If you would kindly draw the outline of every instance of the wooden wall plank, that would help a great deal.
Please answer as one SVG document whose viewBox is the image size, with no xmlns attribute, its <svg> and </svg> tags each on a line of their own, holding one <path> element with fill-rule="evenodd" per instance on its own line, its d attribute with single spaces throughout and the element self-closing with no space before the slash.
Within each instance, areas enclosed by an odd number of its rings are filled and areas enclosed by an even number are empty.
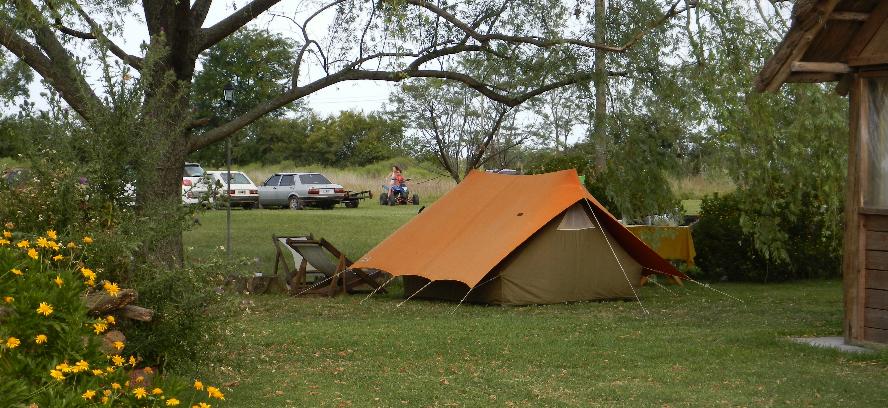
<svg viewBox="0 0 888 408">
<path fill-rule="evenodd" d="M 864 340 L 873 342 L 882 343 L 888 343 L 888 330 L 881 329 L 875 328 L 868 328 L 868 327 L 864 329 Z"/>
<path fill-rule="evenodd" d="M 865 274 L 866 278 L 866 288 L 875 289 L 888 290 L 888 271 L 876 270 L 871 270 L 867 269 Z"/>
<path fill-rule="evenodd" d="M 888 310 L 880 309 L 864 308 L 864 326 L 867 327 L 883 329 L 888 330 Z"/>
<path fill-rule="evenodd" d="M 866 231 L 866 249 L 869 250 L 888 251 L 888 232 L 882 231 Z"/>
<path fill-rule="evenodd" d="M 867 250 L 865 256 L 865 268 L 868 269 L 884 270 L 888 270 L 888 251 L 881 251 Z"/>
<path fill-rule="evenodd" d="M 865 307 L 868 308 L 879 309 L 883 309 L 888 310 L 888 291 L 884 290 L 874 289 L 865 289 Z"/>
<path fill-rule="evenodd" d="M 864 222 L 865 226 L 868 231 L 888 231 L 888 216 L 867 215 Z"/>
</svg>

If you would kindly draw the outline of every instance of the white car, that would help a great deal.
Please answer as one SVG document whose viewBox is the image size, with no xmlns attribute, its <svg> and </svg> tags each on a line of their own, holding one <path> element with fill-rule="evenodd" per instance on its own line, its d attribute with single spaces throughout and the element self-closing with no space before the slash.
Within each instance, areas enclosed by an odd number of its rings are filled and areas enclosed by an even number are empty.
<svg viewBox="0 0 888 408">
<path fill-rule="evenodd" d="M 183 170 L 182 185 L 182 198 L 183 204 L 190 205 L 202 204 L 209 205 L 214 201 L 211 193 L 207 175 L 203 168 L 197 163 L 185 163 Z"/>
<path fill-rule="evenodd" d="M 217 196 L 219 200 L 224 201 L 225 191 L 228 190 L 230 195 L 230 202 L 232 207 L 238 206 L 247 209 L 251 209 L 255 207 L 259 200 L 258 188 L 249 178 L 247 175 L 239 171 L 231 171 L 231 183 L 226 182 L 227 175 L 227 171 L 209 171 L 205 172 L 212 182 L 220 191 Z"/>
</svg>

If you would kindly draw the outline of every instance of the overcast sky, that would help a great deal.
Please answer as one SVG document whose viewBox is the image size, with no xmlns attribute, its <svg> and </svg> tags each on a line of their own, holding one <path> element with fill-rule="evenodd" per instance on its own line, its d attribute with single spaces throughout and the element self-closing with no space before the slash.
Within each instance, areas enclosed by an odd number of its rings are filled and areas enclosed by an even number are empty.
<svg viewBox="0 0 888 408">
<path fill-rule="evenodd" d="M 342 83 L 336 86 L 327 88 L 309 96 L 303 100 L 307 106 L 322 115 L 335 114 L 344 110 L 356 110 L 366 112 L 379 110 L 387 100 L 394 84 L 386 82 L 354 81 Z M 148 40 L 148 35 L 140 7 L 133 7 L 134 16 L 125 24 L 125 33 L 117 35 L 108 35 L 112 40 L 130 54 L 139 55 L 139 45 Z M 295 38 L 295 26 L 287 20 L 264 15 L 251 24 L 252 27 L 265 29 Z M 208 27 L 224 18 L 234 10 L 233 5 L 243 6 L 247 1 L 214 1 L 203 27 Z M 303 1 L 285 0 L 270 11 L 292 15 L 297 8 L 308 9 L 317 2 L 312 1 Z M 39 82 L 39 77 L 35 72 L 36 81 L 30 85 L 31 92 L 30 101 L 35 102 L 38 108 L 48 108 L 48 102 L 40 95 L 47 91 Z M 334 11 L 330 10 L 326 16 L 322 15 L 312 27 L 325 29 L 330 21 L 329 17 Z M 319 69 L 316 67 L 301 75 L 302 80 L 318 74 Z M 91 78 L 97 78 L 100 73 L 97 66 Z M 15 106 L 5 106 L 4 111 L 16 110 Z M 85 56 L 87 48 L 79 47 Z M 304 13 L 299 20 L 305 18 Z"/>
</svg>

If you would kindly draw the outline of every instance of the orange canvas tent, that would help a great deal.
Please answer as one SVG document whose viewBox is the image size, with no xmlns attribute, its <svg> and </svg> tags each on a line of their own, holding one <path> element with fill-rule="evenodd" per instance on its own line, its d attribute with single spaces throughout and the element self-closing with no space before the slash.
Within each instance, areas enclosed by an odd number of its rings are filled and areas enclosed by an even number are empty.
<svg viewBox="0 0 888 408">
<path fill-rule="evenodd" d="M 404 278 L 406 295 L 411 295 L 422 289 L 416 296 L 460 300 L 468 295 L 468 301 L 502 304 L 530 304 L 630 297 L 641 276 L 653 273 L 686 278 L 617 221 L 580 183 L 574 169 L 539 175 L 519 176 L 472 172 L 463 182 L 371 250 L 354 264 L 353 268 L 378 269 Z"/>
</svg>

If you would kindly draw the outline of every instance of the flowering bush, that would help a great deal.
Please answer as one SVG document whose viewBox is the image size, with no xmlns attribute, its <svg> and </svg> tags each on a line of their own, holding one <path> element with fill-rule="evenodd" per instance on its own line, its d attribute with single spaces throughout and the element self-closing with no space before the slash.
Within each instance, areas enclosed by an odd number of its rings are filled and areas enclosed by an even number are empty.
<svg viewBox="0 0 888 408">
<path fill-rule="evenodd" d="M 101 350 L 102 336 L 117 325 L 118 318 L 112 315 L 90 317 L 82 296 L 99 291 L 116 298 L 121 290 L 117 283 L 101 278 L 101 271 L 90 269 L 83 257 L 83 247 L 94 243 L 90 236 L 75 240 L 62 240 L 52 229 L 37 237 L 13 232 L 14 224 L 6 223 L 0 236 L 0 379 L 0 407 L 10 407 L 35 405 L 43 407 L 120 406 L 154 407 L 186 405 L 194 393 L 174 384 L 163 390 L 163 379 L 148 380 L 144 376 L 154 374 L 150 368 L 133 371 L 140 363 L 140 358 L 125 353 L 127 346 L 123 341 L 114 341 L 107 345 L 111 355 L 105 355 Z M 219 388 L 204 385 L 196 380 L 194 390 L 207 392 L 205 399 L 225 400 Z M 209 402 L 197 401 L 197 407 L 209 407 Z"/>
</svg>

